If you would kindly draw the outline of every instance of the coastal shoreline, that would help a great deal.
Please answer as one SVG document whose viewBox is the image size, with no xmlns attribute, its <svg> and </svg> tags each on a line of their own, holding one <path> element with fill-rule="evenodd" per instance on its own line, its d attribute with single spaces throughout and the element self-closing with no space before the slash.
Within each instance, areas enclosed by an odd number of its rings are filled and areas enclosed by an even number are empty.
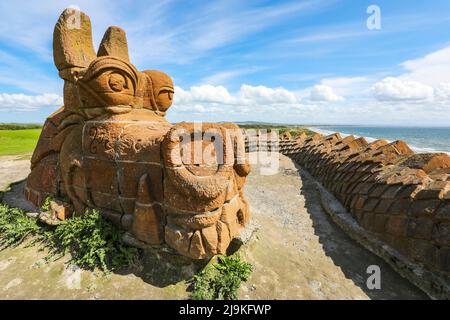
<svg viewBox="0 0 450 320">
<path fill-rule="evenodd" d="M 333 134 L 337 132 L 343 137 L 352 135 L 357 138 L 364 137 L 368 142 L 372 142 L 381 139 L 385 140 L 389 142 L 393 142 L 397 140 L 404 140 L 413 151 L 417 153 L 445 153 L 450 155 L 450 151 L 440 150 L 429 147 L 419 147 L 415 145 L 406 139 L 399 138 L 394 140 L 378 137 L 365 136 L 354 133 L 346 133 L 339 131 L 323 129 L 323 127 L 308 126 L 307 129 L 320 134 L 324 135 L 328 135 Z"/>
</svg>

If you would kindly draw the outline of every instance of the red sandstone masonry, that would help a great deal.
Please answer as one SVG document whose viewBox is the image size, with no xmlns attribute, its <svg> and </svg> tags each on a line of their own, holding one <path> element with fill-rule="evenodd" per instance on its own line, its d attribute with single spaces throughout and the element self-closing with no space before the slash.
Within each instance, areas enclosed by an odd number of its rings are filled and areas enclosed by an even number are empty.
<svg viewBox="0 0 450 320">
<path fill-rule="evenodd" d="M 357 138 L 350 136 L 343 138 L 337 133 L 326 136 L 316 135 L 309 137 L 302 136 L 295 140 L 280 139 L 280 152 L 290 157 L 307 170 L 327 188 L 347 209 L 361 226 L 414 262 L 424 266 L 428 270 L 450 276 L 450 157 L 443 153 L 415 154 L 404 141 L 389 142 L 380 139 L 369 144 L 364 138 Z"/>
<path fill-rule="evenodd" d="M 47 118 L 31 161 L 31 172 L 27 179 L 24 192 L 27 199 L 39 208 L 49 195 L 66 200 L 51 206 L 52 219 L 40 219 L 53 224 L 57 219 L 65 219 L 70 207 L 74 215 L 84 215 L 89 208 L 99 210 L 102 214 L 127 232 L 127 243 L 145 247 L 166 244 L 179 253 L 194 259 L 203 259 L 225 252 L 231 241 L 248 222 L 250 215 L 243 189 L 246 177 L 250 171 L 249 164 L 238 161 L 240 134 L 234 134 L 228 139 L 227 129 L 235 132 L 239 127 L 230 123 L 198 125 L 184 122 L 172 126 L 164 117 L 173 100 L 174 88 L 172 79 L 162 71 L 152 70 L 138 71 L 130 61 L 125 31 L 114 26 L 107 29 L 97 52 L 93 49 L 91 20 L 84 12 L 67 8 L 60 16 L 54 28 L 53 39 L 54 61 L 64 85 L 64 105 Z M 194 162 L 181 160 L 183 145 L 196 145 L 199 141 L 203 150 L 210 149 L 210 157 L 193 157 Z M 205 133 L 218 137 L 225 163 L 218 163 L 218 146 L 213 139 L 206 139 Z M 79 26 L 72 29 L 70 22 L 75 13 L 79 18 Z"/>
</svg>

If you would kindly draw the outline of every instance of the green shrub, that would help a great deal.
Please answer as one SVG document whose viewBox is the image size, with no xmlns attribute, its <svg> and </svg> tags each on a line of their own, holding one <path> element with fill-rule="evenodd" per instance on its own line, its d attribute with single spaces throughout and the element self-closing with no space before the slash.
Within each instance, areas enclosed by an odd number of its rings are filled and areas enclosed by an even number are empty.
<svg viewBox="0 0 450 320">
<path fill-rule="evenodd" d="M 281 135 L 288 131 L 288 129 L 286 128 L 282 128 L 278 130 L 278 134 Z"/>
<path fill-rule="evenodd" d="M 242 282 L 248 279 L 252 271 L 252 265 L 246 262 L 240 260 L 239 256 L 218 256 L 218 264 L 209 265 L 198 274 L 193 277 L 193 291 L 190 297 L 195 300 L 228 300 L 237 299 L 237 292 Z"/>
<path fill-rule="evenodd" d="M 26 216 L 24 212 L 16 208 L 11 208 L 6 205 L 0 203 L 0 247 L 3 248 L 8 246 L 17 245 L 21 243 L 27 236 L 33 234 L 37 234 L 40 232 L 40 228 L 37 224 L 35 220 L 30 218 Z"/>
<path fill-rule="evenodd" d="M 105 220 L 98 211 L 92 210 L 82 216 L 73 218 L 60 222 L 53 232 L 46 232 L 45 241 L 53 254 L 58 254 L 63 255 L 67 253 L 71 253 L 71 262 L 81 267 L 93 270 L 96 266 L 104 271 L 113 270 L 124 268 L 129 266 L 135 261 L 138 249 L 125 245 L 122 240 L 122 232 L 115 227 L 110 221 Z"/>
<path fill-rule="evenodd" d="M 123 232 L 116 228 L 111 222 L 104 219 L 99 212 L 93 210 L 80 217 L 76 217 L 60 222 L 56 227 L 41 226 L 35 219 L 27 217 L 23 211 L 0 203 L 0 248 L 16 245 L 20 244 L 28 235 L 36 235 L 29 245 L 40 243 L 49 249 L 49 256 L 70 254 L 70 262 L 87 269 L 93 269 L 97 267 L 105 271 L 120 269 L 130 266 L 137 258 L 138 249 L 123 244 L 122 237 Z M 49 204 L 52 198 L 48 197 L 43 206 L 44 211 L 49 210 Z"/>
<path fill-rule="evenodd" d="M 44 201 L 41 207 L 41 211 L 45 212 L 50 210 L 50 206 L 51 202 L 55 199 L 54 198 L 51 194 L 50 196 L 47 196 Z"/>
</svg>

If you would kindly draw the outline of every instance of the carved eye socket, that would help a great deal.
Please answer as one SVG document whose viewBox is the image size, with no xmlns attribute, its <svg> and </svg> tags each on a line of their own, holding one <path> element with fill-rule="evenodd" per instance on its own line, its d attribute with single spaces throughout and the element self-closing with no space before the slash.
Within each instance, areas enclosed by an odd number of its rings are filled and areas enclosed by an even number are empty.
<svg viewBox="0 0 450 320">
<path fill-rule="evenodd" d="M 174 92 L 173 88 L 169 87 L 162 87 L 159 91 L 158 96 L 163 95 L 161 96 L 165 96 L 165 94 L 170 101 L 174 98 L 173 97 Z"/>
<path fill-rule="evenodd" d="M 109 80 L 108 82 L 111 89 L 116 92 L 120 92 L 124 90 L 124 89 L 128 89 L 128 87 L 126 79 L 124 76 L 118 73 L 113 73 L 109 75 Z"/>
<path fill-rule="evenodd" d="M 164 94 L 167 94 L 169 100 L 172 100 L 173 98 L 173 92 L 167 91 L 163 91 Z"/>
</svg>

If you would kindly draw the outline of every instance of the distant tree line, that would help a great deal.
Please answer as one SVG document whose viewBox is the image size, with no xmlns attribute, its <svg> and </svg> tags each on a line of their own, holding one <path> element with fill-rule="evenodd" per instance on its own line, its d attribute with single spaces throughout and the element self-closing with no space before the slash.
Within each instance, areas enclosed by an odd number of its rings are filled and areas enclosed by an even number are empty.
<svg viewBox="0 0 450 320">
<path fill-rule="evenodd" d="M 239 128 L 240 127 L 244 129 L 263 129 L 271 131 L 272 130 L 276 130 L 280 135 L 286 132 L 289 132 L 294 138 L 301 134 L 301 133 L 305 133 L 307 136 L 311 135 L 315 133 L 307 128 L 300 126 L 287 126 L 289 125 L 283 126 L 270 125 L 262 124 L 239 124 Z"/>
<path fill-rule="evenodd" d="M 1 124 L 0 122 L 0 130 L 16 130 L 35 129 L 40 129 L 42 128 L 42 124 Z"/>
</svg>

